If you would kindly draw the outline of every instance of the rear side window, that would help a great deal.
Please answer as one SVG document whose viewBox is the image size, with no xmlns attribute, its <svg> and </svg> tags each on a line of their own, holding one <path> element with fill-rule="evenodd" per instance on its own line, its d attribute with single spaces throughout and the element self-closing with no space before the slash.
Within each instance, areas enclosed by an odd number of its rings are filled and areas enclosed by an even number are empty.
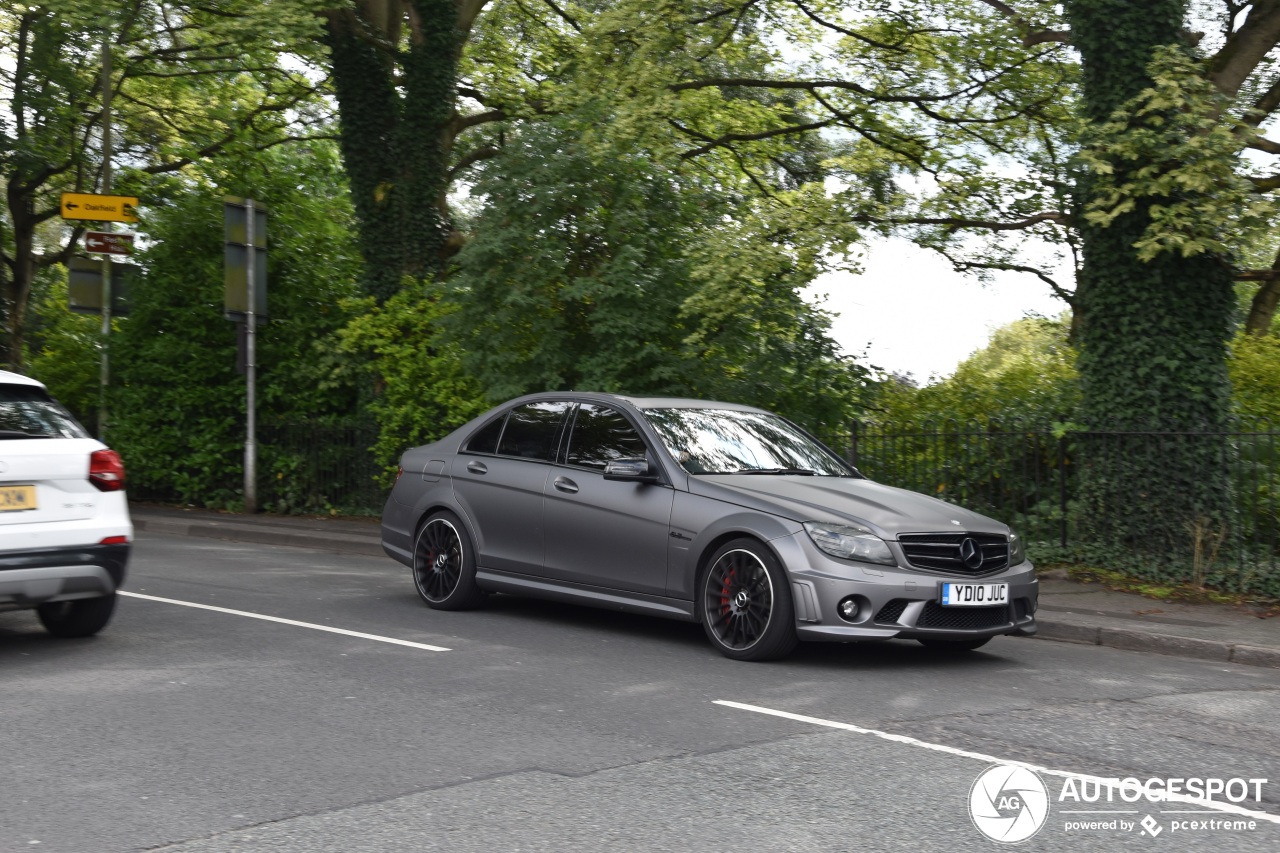
<svg viewBox="0 0 1280 853">
<path fill-rule="evenodd" d="M 468 441 L 465 449 L 467 452 L 493 454 L 497 452 L 498 440 L 505 422 L 505 418 L 501 416 L 495 419 L 475 433 Z"/>
<path fill-rule="evenodd" d="M 520 406 L 510 411 L 498 451 L 500 455 L 546 461 L 552 461 L 556 450 L 556 441 L 561 423 L 569 406 L 568 402 L 537 402 Z"/>
<path fill-rule="evenodd" d="M 85 438 L 89 435 L 80 424 L 64 409 L 41 389 L 33 386 L 9 385 L 0 385 L 0 439 L 47 438 Z"/>
<path fill-rule="evenodd" d="M 606 407 L 584 404 L 579 407 L 566 460 L 569 465 L 585 467 L 603 471 L 607 462 L 620 459 L 645 459 L 646 447 L 643 439 L 627 419 L 615 410 Z"/>
</svg>

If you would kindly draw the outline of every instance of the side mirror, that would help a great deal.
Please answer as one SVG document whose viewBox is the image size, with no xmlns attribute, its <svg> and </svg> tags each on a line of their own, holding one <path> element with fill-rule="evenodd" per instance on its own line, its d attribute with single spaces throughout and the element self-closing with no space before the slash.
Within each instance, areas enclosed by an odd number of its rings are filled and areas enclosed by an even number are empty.
<svg viewBox="0 0 1280 853">
<path fill-rule="evenodd" d="M 659 478 L 647 459 L 624 459 L 607 462 L 602 476 L 606 480 L 626 481 L 644 483 L 657 483 Z"/>
</svg>

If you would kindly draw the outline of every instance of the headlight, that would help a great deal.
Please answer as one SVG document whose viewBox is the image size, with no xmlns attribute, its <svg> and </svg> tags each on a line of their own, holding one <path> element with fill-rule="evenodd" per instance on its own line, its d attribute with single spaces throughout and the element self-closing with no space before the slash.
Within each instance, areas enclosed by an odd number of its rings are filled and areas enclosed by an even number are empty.
<svg viewBox="0 0 1280 853">
<path fill-rule="evenodd" d="M 1009 566 L 1015 566 L 1021 564 L 1026 558 L 1024 544 L 1020 537 L 1014 532 L 1010 530 L 1009 537 Z"/>
<path fill-rule="evenodd" d="M 897 563 L 887 544 L 867 528 L 857 525 L 805 522 L 804 527 L 813 542 L 824 552 L 835 557 L 893 566 Z"/>
</svg>

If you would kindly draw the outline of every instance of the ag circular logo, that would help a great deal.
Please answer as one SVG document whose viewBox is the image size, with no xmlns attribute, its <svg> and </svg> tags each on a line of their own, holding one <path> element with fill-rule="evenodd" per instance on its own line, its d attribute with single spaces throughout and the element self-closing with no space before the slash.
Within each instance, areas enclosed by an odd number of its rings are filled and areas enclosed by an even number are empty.
<svg viewBox="0 0 1280 853">
<path fill-rule="evenodd" d="M 982 773 L 975 781 L 970 791 L 969 808 L 971 818 L 976 828 L 989 839 L 1001 843 L 1016 844 L 1033 837 L 1045 825 L 1049 809 L 1049 799 L 1046 787 L 1037 773 L 1024 767 L 1005 765 L 995 765 Z"/>
</svg>

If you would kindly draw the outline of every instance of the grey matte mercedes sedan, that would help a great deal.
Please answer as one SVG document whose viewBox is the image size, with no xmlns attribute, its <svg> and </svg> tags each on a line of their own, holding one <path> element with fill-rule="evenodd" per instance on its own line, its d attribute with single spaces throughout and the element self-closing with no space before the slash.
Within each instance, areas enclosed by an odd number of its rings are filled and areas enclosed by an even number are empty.
<svg viewBox="0 0 1280 853">
<path fill-rule="evenodd" d="M 713 645 L 730 659 L 763 660 L 786 656 L 800 640 L 854 642 L 909 638 L 938 649 L 974 650 L 999 634 L 1034 634 L 1039 582 L 1019 538 L 1004 524 L 925 495 L 872 482 L 790 421 L 758 408 L 717 402 L 573 392 L 529 395 L 497 407 L 437 442 L 406 451 L 382 519 L 382 547 L 411 570 L 418 593 L 430 608 L 457 611 L 481 605 L 492 592 L 524 595 L 699 622 Z"/>
</svg>

